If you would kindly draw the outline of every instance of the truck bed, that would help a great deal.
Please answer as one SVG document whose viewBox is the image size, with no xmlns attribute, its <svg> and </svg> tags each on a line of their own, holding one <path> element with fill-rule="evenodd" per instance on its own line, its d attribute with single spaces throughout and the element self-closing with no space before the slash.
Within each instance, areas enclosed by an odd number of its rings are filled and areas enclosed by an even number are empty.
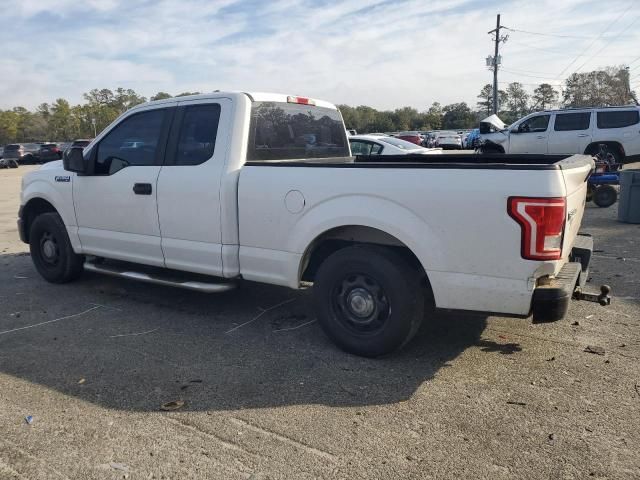
<svg viewBox="0 0 640 480">
<path fill-rule="evenodd" d="M 381 155 L 349 157 L 330 159 L 296 160 L 247 162 L 247 166 L 304 167 L 362 168 L 418 168 L 447 169 L 489 169 L 512 170 L 564 170 L 582 167 L 593 161 L 592 157 L 587 155 L 544 155 L 522 154 L 515 155 L 497 154 L 485 155 L 471 154 L 440 154 L 428 155 L 419 154 L 415 155 Z"/>
</svg>

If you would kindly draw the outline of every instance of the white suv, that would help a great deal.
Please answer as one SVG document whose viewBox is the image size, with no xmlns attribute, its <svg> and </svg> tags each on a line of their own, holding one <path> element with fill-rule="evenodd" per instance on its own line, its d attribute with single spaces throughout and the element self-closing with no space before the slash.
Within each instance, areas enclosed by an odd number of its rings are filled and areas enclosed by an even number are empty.
<svg viewBox="0 0 640 480">
<path fill-rule="evenodd" d="M 615 156 L 617 161 L 626 163 L 640 160 L 640 107 L 634 106 L 621 107 L 585 108 L 537 112 L 524 117 L 506 128 L 495 115 L 484 120 L 484 132 L 493 127 L 494 132 L 482 134 L 483 150 L 492 152 L 538 154 L 597 154 L 599 144 L 606 144 L 609 151 Z"/>
</svg>

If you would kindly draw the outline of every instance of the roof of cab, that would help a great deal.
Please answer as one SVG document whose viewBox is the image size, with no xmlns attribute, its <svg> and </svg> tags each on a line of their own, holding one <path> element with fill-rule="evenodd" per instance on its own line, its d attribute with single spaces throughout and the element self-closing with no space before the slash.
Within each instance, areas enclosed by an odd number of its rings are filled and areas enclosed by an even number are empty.
<svg viewBox="0 0 640 480">
<path fill-rule="evenodd" d="M 278 102 L 287 103 L 288 99 L 291 95 L 275 93 L 257 92 L 229 91 L 214 91 L 207 93 L 175 97 L 147 102 L 140 105 L 153 105 L 158 104 L 196 100 L 213 99 L 223 97 L 236 97 L 242 95 L 248 96 L 252 101 L 261 102 Z M 313 98 L 315 106 L 334 109 L 338 109 L 335 105 L 329 102 Z"/>
</svg>

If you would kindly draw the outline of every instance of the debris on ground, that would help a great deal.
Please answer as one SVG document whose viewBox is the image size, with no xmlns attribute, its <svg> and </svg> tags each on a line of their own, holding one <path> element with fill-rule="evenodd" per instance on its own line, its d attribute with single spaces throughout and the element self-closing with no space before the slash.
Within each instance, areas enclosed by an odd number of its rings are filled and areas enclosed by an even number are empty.
<svg viewBox="0 0 640 480">
<path fill-rule="evenodd" d="M 506 403 L 510 405 L 526 406 L 528 404 L 524 402 L 512 401 L 507 401 Z"/>
<path fill-rule="evenodd" d="M 575 321 L 570 325 L 574 326 L 578 326 L 580 325 L 579 321 Z"/>
<path fill-rule="evenodd" d="M 185 403 L 184 400 L 179 399 L 181 400 L 177 400 L 165 403 L 160 406 L 161 411 L 172 411 L 177 410 L 183 407 Z"/>
<path fill-rule="evenodd" d="M 548 435 L 548 439 L 551 441 L 555 441 L 556 439 L 556 435 L 553 433 L 552 433 Z"/>
<path fill-rule="evenodd" d="M 597 346 L 587 346 L 584 350 L 584 352 L 589 353 L 600 355 L 605 355 L 605 349 L 601 347 Z"/>
<path fill-rule="evenodd" d="M 110 462 L 109 465 L 113 469 L 125 472 L 129 472 L 129 466 L 125 464 L 121 463 L 114 462 Z"/>
<path fill-rule="evenodd" d="M 555 356 L 553 356 L 549 358 L 545 361 L 552 362 L 550 361 L 555 361 Z"/>
<path fill-rule="evenodd" d="M 33 423 L 34 419 L 35 418 L 31 415 L 27 415 L 29 416 L 25 416 L 25 422 L 30 425 Z"/>
<path fill-rule="evenodd" d="M 86 380 L 85 378 L 81 378 L 78 382 L 78 384 L 83 384 L 87 381 Z"/>
</svg>

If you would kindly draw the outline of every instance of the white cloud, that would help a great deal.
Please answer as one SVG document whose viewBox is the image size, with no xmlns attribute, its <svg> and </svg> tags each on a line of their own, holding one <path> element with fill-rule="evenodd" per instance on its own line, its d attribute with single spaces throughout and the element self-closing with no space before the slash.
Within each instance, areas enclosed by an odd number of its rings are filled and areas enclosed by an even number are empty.
<svg viewBox="0 0 640 480">
<path fill-rule="evenodd" d="M 501 11 L 504 25 L 524 30 L 594 37 L 628 5 L 628 0 L 611 1 L 604 13 L 599 2 L 577 0 L 526 2 L 506 2 L 488 7 L 470 0 L 397 1 L 357 0 L 322 2 L 285 0 L 238 2 L 231 0 L 174 0 L 146 1 L 93 0 L 82 2 L 67 0 L 0 0 L 0 8 L 11 13 L 9 21 L 5 18 L 3 72 L 0 78 L 0 108 L 21 105 L 30 107 L 62 96 L 79 103 L 82 93 L 92 88 L 132 88 L 148 97 L 160 90 L 172 92 L 219 89 L 278 91 L 308 95 L 340 103 L 367 104 L 383 109 L 409 105 L 422 109 L 434 101 L 445 103 L 464 101 L 475 105 L 477 91 L 492 78 L 484 66 L 484 58 L 493 51 L 488 30 L 494 27 L 496 11 Z M 549 37 L 513 32 L 503 49 L 504 70 L 500 81 L 520 81 L 526 84 L 562 81 L 557 76 L 591 41 L 586 39 Z M 630 27 L 622 38 L 602 37 L 575 66 L 589 59 L 584 69 L 630 61 L 638 55 L 639 31 Z M 634 9 L 609 31 L 619 32 L 636 17 Z M 594 59 L 589 58 L 604 45 L 605 49 Z"/>
</svg>

